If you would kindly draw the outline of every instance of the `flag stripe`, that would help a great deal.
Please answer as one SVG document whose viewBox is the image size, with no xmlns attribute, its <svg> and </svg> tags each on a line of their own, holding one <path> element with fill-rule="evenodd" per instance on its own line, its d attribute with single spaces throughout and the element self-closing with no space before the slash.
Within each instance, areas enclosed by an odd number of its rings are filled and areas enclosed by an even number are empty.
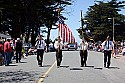
<svg viewBox="0 0 125 83">
<path fill-rule="evenodd" d="M 59 24 L 58 25 L 59 29 L 59 33 L 61 34 L 59 34 L 62 39 L 62 42 L 65 43 L 65 42 L 70 43 L 75 43 L 75 39 L 69 27 L 66 25 L 61 17 L 59 17 Z"/>
</svg>

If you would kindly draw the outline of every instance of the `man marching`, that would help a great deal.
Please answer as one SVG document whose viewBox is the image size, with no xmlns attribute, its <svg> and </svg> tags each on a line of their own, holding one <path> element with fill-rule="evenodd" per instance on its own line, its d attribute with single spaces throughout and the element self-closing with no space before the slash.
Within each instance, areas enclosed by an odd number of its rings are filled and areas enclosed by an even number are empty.
<svg viewBox="0 0 125 83">
<path fill-rule="evenodd" d="M 83 36 L 82 41 L 80 45 L 80 51 L 81 63 L 81 67 L 85 66 L 86 67 L 87 66 L 86 61 L 87 63 L 87 55 L 88 55 L 87 51 L 88 47 L 88 44 L 85 40 Z"/>
<path fill-rule="evenodd" d="M 113 49 L 114 45 L 112 41 L 110 41 L 110 36 L 107 36 L 106 40 L 102 43 L 102 49 L 104 49 L 104 67 L 105 67 L 109 68 L 110 64 L 111 54 L 112 50 L 115 50 Z"/>
<path fill-rule="evenodd" d="M 63 43 L 62 45 L 60 37 L 59 35 L 58 40 L 57 42 L 56 40 L 54 46 L 56 50 L 56 56 L 57 62 L 57 66 L 59 69 L 62 59 L 62 49 Z"/>
<path fill-rule="evenodd" d="M 43 57 L 45 46 L 45 42 L 42 37 L 41 34 L 39 37 L 38 35 L 38 40 L 35 45 L 37 49 L 37 57 L 38 65 L 42 67 Z"/>
</svg>

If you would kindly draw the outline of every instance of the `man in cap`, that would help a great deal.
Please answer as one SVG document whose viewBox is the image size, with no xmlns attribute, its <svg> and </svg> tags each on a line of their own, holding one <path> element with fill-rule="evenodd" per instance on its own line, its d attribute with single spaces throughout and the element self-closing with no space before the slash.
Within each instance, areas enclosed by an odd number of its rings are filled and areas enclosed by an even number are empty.
<svg viewBox="0 0 125 83">
<path fill-rule="evenodd" d="M 109 68 L 110 64 L 111 55 L 114 45 L 112 41 L 110 41 L 110 36 L 107 36 L 106 40 L 102 43 L 102 49 L 104 49 L 104 67 L 105 67 Z M 107 59 L 108 59 L 108 60 L 107 61 Z M 107 65 L 107 66 L 106 67 L 106 65 Z"/>
</svg>

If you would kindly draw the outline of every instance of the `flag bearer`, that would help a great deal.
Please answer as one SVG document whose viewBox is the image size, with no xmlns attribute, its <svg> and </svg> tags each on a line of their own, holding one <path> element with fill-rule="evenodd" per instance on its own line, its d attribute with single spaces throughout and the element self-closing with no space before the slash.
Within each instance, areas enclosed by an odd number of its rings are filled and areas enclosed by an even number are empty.
<svg viewBox="0 0 125 83">
<path fill-rule="evenodd" d="M 62 48 L 63 44 L 61 42 L 60 35 L 58 38 L 58 41 L 55 42 L 54 46 L 56 50 L 56 56 L 57 62 L 57 66 L 59 69 L 62 59 Z"/>
</svg>

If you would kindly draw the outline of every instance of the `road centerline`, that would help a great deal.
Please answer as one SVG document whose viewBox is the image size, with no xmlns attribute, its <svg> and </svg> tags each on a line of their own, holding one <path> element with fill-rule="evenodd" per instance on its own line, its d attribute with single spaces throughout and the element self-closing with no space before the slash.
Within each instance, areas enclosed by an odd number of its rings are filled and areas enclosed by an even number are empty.
<svg viewBox="0 0 125 83">
<path fill-rule="evenodd" d="M 46 72 L 38 81 L 38 83 L 41 83 L 47 75 L 49 73 L 56 63 L 56 60 L 53 64 Z"/>
</svg>

